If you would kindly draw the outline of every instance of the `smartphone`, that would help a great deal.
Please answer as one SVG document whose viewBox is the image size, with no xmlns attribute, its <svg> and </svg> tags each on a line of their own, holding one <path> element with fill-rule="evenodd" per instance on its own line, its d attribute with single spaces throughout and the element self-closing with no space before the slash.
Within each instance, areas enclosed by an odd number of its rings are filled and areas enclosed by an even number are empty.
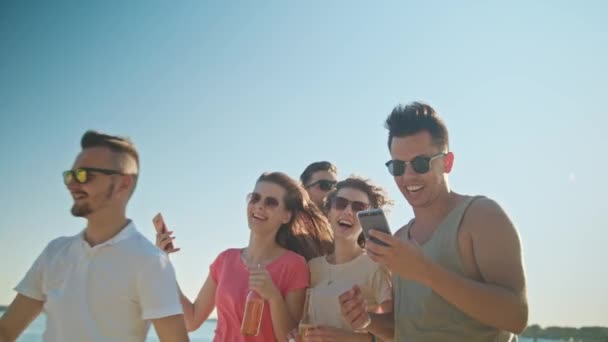
<svg viewBox="0 0 608 342">
<path fill-rule="evenodd" d="M 388 222 L 382 209 L 369 209 L 371 210 L 360 211 L 356 214 L 362 227 L 363 233 L 366 239 L 371 241 L 379 245 L 388 246 L 387 244 L 369 235 L 369 231 L 372 229 L 375 229 L 391 235 L 392 235 Z"/>
<path fill-rule="evenodd" d="M 166 233 L 167 229 L 163 218 L 160 212 L 159 214 L 155 215 L 152 221 L 157 233 Z M 171 242 L 166 246 L 165 250 L 170 250 L 174 249 L 173 243 Z"/>
</svg>

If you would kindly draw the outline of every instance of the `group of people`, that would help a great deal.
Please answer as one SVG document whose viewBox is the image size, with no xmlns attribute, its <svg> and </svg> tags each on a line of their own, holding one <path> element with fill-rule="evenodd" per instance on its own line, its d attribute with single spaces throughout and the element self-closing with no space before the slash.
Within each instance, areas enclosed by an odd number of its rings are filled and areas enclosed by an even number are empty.
<svg viewBox="0 0 608 342">
<path fill-rule="evenodd" d="M 431 106 L 416 102 L 395 107 L 387 119 L 389 160 L 385 165 L 414 212 L 414 217 L 392 235 L 372 229 L 369 233 L 376 241 L 366 239 L 356 213 L 368 209 L 382 209 L 392 204 L 385 191 L 367 179 L 354 176 L 338 181 L 338 169 L 330 162 L 316 162 L 306 167 L 298 182 L 282 172 L 265 172 L 257 180 L 249 196 L 246 214 L 249 227 L 249 245 L 222 251 L 209 266 L 209 275 L 193 302 L 180 291 L 169 255 L 174 252 L 172 231 L 158 232 L 155 245 L 146 239 L 126 216 L 126 206 L 136 186 L 140 158 L 131 140 L 88 130 L 81 139 L 82 150 L 71 168 L 62 175 L 73 200 L 72 215 L 87 219 L 87 227 L 77 235 L 51 240 L 14 290 L 18 293 L 0 321 L 0 342 L 14 341 L 43 310 L 47 316 L 44 341 L 145 341 L 151 322 L 161 341 L 188 341 L 188 332 L 198 329 L 215 308 L 218 312 L 214 341 L 514 341 L 527 324 L 528 309 L 521 243 L 515 226 L 497 203 L 483 196 L 466 196 L 452 191 L 447 180 L 454 161 L 445 124 Z M 240 331 L 248 292 L 252 290 L 265 301 L 258 335 L 244 336 Z M 314 327 L 301 336 L 296 329 L 303 314 L 312 319 Z M 309 298 L 305 314 L 304 299 Z"/>
</svg>

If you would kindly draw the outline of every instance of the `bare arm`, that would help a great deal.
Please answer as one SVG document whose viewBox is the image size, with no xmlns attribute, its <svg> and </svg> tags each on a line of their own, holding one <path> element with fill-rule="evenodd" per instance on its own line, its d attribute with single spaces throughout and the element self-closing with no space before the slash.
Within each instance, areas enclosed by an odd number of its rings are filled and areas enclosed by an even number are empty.
<svg viewBox="0 0 608 342">
<path fill-rule="evenodd" d="M 186 329 L 190 332 L 198 329 L 209 316 L 215 307 L 215 294 L 217 285 L 210 275 L 208 276 L 194 303 L 192 303 L 185 295 L 184 296 L 180 288 L 180 299 L 184 312 L 184 320 L 186 325 Z"/>
<path fill-rule="evenodd" d="M 405 279 L 417 281 L 431 288 L 442 297 L 465 313 L 482 323 L 496 328 L 518 333 L 524 330 L 527 324 L 528 310 L 525 286 L 525 278 L 519 237 L 515 228 L 506 215 L 494 201 L 483 199 L 474 202 L 469 209 L 461 225 L 459 236 L 459 245 L 463 257 L 467 255 L 467 239 L 470 239 L 470 258 L 477 269 L 478 279 L 473 280 L 450 271 L 430 260 L 414 241 L 400 239 L 372 229 L 370 234 L 388 244 L 388 248 L 370 241 L 366 247 L 372 259 L 385 265 L 394 273 Z"/>
<path fill-rule="evenodd" d="M 370 312 L 370 326 L 368 326 L 368 331 L 373 334 L 377 337 L 382 341 L 392 341 L 394 336 L 394 326 L 393 303 L 393 299 L 389 299 L 384 301 L 372 312 Z"/>
<path fill-rule="evenodd" d="M 525 275 L 520 240 L 516 229 L 507 216 L 497 204 L 491 200 L 483 199 L 473 203 L 462 224 L 463 233 L 470 232 L 475 263 L 481 276 L 481 281 L 472 280 L 461 276 L 433 263 L 428 263 L 428 272 L 423 282 L 446 300 L 480 322 L 497 328 L 515 333 L 521 333 L 527 325 L 528 309 L 526 294 Z"/>
<path fill-rule="evenodd" d="M 15 341 L 34 319 L 39 315 L 42 310 L 44 302 L 19 294 L 17 294 L 5 313 L 0 319 L 0 342 L 4 342 Z"/>
<path fill-rule="evenodd" d="M 209 274 L 206 280 L 193 303 L 186 297 L 178 286 L 179 296 L 184 314 L 183 316 L 187 331 L 191 332 L 198 329 L 209 316 L 215 307 L 215 294 L 217 285 Z M 178 248 L 169 249 L 169 245 L 176 237 L 172 237 L 173 231 L 168 231 L 163 233 L 157 233 L 156 238 L 156 246 L 161 250 L 166 251 L 167 255 L 181 250 Z"/>
<path fill-rule="evenodd" d="M 151 320 L 157 334 L 161 342 L 185 342 L 190 341 L 186 331 L 184 324 L 184 320 L 183 315 L 180 314 Z"/>
<path fill-rule="evenodd" d="M 305 296 L 305 289 L 299 289 L 288 292 L 284 300 L 279 293 L 271 298 L 269 301 L 271 315 L 273 327 L 277 341 L 283 341 L 290 331 L 296 328 L 301 317 Z"/>
</svg>

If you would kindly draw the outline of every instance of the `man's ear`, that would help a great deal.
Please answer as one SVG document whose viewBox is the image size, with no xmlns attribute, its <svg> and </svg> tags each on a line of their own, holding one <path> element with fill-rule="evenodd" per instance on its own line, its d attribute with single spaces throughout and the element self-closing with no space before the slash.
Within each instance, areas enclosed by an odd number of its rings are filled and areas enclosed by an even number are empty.
<svg viewBox="0 0 608 342">
<path fill-rule="evenodd" d="M 128 192 L 130 194 L 134 185 L 134 177 L 130 175 L 123 175 L 120 182 L 119 183 L 119 190 L 122 191 Z"/>
<path fill-rule="evenodd" d="M 454 159 L 454 155 L 452 152 L 448 152 L 444 157 L 444 169 L 445 173 L 450 173 L 453 167 Z"/>
</svg>

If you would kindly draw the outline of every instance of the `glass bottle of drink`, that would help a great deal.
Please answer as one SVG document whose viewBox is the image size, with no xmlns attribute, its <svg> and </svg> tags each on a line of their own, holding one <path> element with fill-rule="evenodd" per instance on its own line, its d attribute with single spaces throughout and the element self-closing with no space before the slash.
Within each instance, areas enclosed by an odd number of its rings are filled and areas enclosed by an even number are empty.
<svg viewBox="0 0 608 342">
<path fill-rule="evenodd" d="M 300 337 L 306 336 L 307 332 L 311 329 L 315 327 L 315 325 L 310 312 L 311 310 L 310 304 L 312 292 L 312 288 L 307 288 L 306 291 L 305 299 L 302 316 L 298 326 L 298 333 Z"/>
<path fill-rule="evenodd" d="M 241 334 L 244 335 L 257 336 L 259 333 L 260 326 L 262 318 L 264 306 L 264 301 L 258 293 L 251 289 L 250 289 L 247 295 L 246 300 L 244 313 L 242 322 L 241 327 Z M 263 266 L 257 265 L 258 270 Z"/>
</svg>

